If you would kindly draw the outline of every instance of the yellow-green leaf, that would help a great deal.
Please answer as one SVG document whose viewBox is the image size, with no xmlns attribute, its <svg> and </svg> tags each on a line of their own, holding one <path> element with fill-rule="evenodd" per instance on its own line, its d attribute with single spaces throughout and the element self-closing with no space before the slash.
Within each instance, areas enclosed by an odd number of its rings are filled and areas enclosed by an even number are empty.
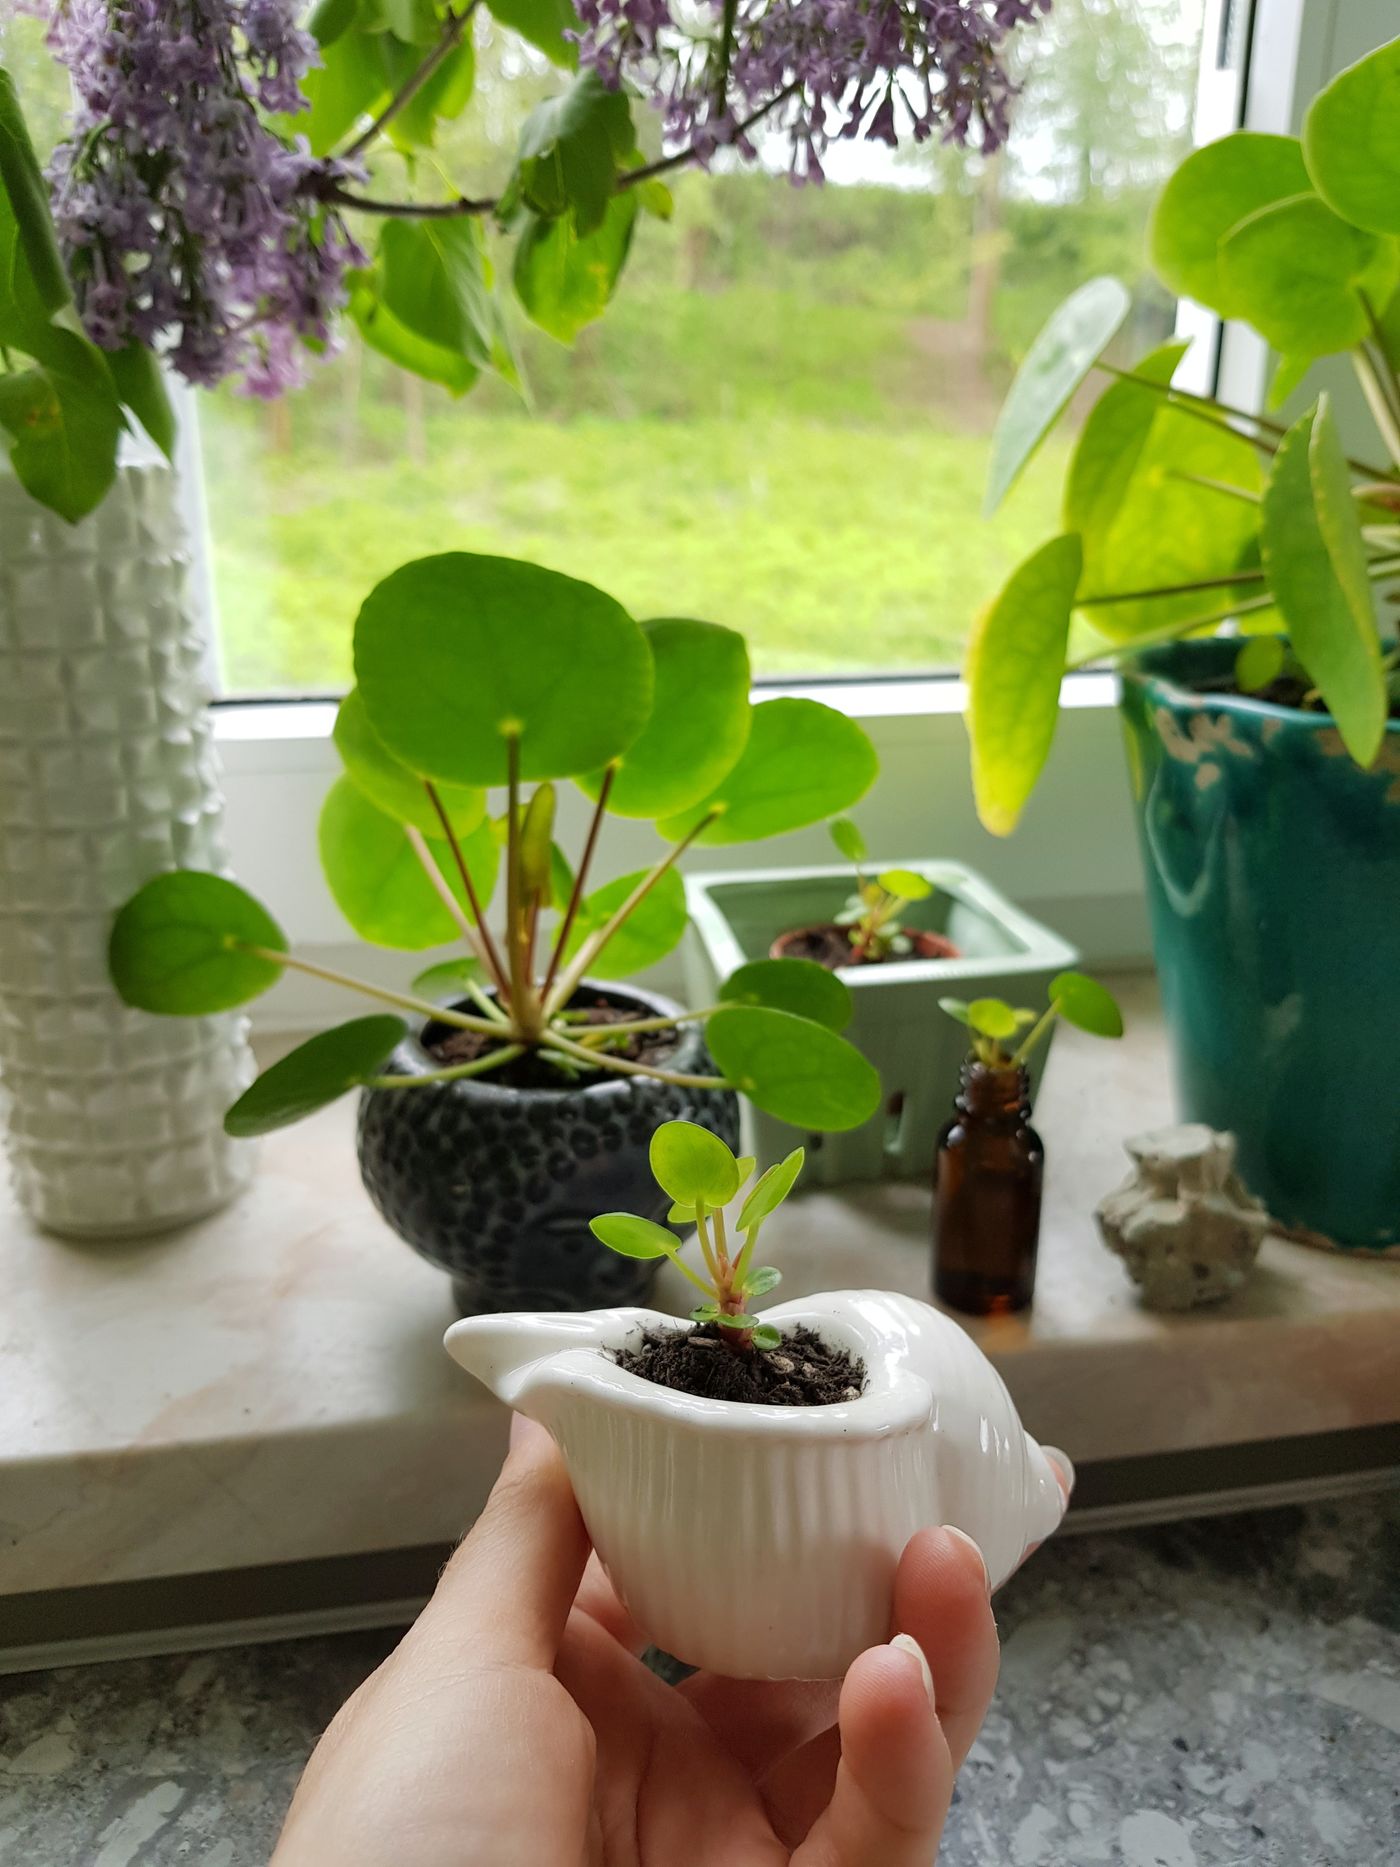
<svg viewBox="0 0 1400 1867">
<path fill-rule="evenodd" d="M 1012 831 L 1046 761 L 1055 731 L 1070 618 L 1082 567 L 1082 546 L 1078 535 L 1069 533 L 1051 540 L 1017 568 L 1001 593 L 975 623 L 968 649 L 966 674 L 969 686 L 968 726 L 972 744 L 973 783 L 979 817 L 992 833 L 1005 836 Z"/>
</svg>

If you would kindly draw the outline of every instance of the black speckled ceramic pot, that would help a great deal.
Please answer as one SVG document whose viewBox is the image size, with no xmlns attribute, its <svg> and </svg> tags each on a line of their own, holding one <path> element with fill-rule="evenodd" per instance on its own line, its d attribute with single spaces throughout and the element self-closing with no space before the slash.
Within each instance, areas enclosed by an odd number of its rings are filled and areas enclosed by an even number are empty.
<svg viewBox="0 0 1400 1867">
<path fill-rule="evenodd" d="M 589 1219 L 606 1210 L 626 1210 L 663 1222 L 670 1202 L 656 1187 L 647 1161 L 650 1136 L 663 1121 L 680 1118 L 700 1123 L 737 1149 L 740 1112 L 735 1094 L 619 1075 L 583 1088 L 516 1089 L 473 1078 L 403 1090 L 368 1090 L 362 1096 L 357 1127 L 361 1176 L 378 1211 L 409 1245 L 452 1277 L 453 1294 L 461 1313 L 522 1309 L 577 1310 L 645 1302 L 658 1264 L 621 1257 L 601 1246 L 588 1230 Z M 644 1017 L 677 1012 L 677 1004 L 643 990 L 588 985 L 588 992 Z M 688 1025 L 665 1067 L 689 1075 L 713 1071 L 700 1030 Z M 413 1075 L 435 1067 L 418 1038 L 409 1038 L 385 1068 Z"/>
</svg>

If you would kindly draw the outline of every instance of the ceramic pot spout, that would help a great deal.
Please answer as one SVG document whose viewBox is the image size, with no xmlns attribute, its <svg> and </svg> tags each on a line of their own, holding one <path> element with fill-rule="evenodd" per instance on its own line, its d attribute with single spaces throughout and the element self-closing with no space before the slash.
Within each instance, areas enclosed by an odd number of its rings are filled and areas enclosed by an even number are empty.
<svg viewBox="0 0 1400 1867">
<path fill-rule="evenodd" d="M 603 1318 L 625 1317 L 633 1312 L 617 1310 L 587 1314 L 559 1312 L 485 1314 L 464 1318 L 449 1329 L 444 1341 L 450 1355 L 510 1407 L 535 1419 L 544 1417 L 543 1395 L 558 1386 L 558 1358 L 576 1350 L 597 1352 L 616 1331 Z"/>
</svg>

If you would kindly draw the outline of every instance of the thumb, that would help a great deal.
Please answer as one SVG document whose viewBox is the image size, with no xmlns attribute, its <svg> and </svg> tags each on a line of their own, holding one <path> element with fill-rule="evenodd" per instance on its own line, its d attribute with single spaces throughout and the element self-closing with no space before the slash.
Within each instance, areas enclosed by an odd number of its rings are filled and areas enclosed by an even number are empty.
<svg viewBox="0 0 1400 1867">
<path fill-rule="evenodd" d="M 792 1858 L 792 1867 L 930 1867 L 952 1797 L 954 1771 L 946 1740 L 935 1714 L 929 1666 L 909 1635 L 899 1635 L 891 1644 L 866 1651 L 852 1665 L 842 1686 L 839 1717 L 841 1758 L 830 1802 Z"/>
</svg>

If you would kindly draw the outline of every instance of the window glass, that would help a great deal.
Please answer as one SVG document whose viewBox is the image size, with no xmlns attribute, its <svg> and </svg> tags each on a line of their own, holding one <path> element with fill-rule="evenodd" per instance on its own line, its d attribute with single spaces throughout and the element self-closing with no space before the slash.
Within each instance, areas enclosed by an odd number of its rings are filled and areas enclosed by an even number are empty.
<svg viewBox="0 0 1400 1867">
<path fill-rule="evenodd" d="M 945 147 L 834 146 L 825 188 L 792 186 L 781 147 L 766 149 L 763 169 L 674 177 L 675 218 L 643 222 L 611 309 L 568 350 L 521 321 L 516 333 L 529 399 L 488 378 L 460 400 L 398 372 L 353 335 L 298 394 L 264 405 L 227 390 L 198 397 L 224 687 L 231 695 L 333 691 L 348 682 L 352 617 L 367 587 L 408 556 L 454 548 L 524 556 L 603 585 L 640 616 L 689 613 L 745 629 L 760 675 L 907 673 L 957 665 L 970 619 L 1022 555 L 1053 530 L 1072 423 L 1061 429 L 993 522 L 979 516 L 991 424 L 1011 374 L 1042 320 L 1077 283 L 1108 271 L 1135 285 L 1135 313 L 1122 347 L 1138 352 L 1170 329 L 1175 308 L 1146 274 L 1143 233 L 1151 194 L 1187 147 L 1204 0 L 1057 0 L 1047 21 L 1019 35 L 1022 91 L 1008 148 L 991 160 Z M 513 40 L 495 44 L 481 8 L 475 107 L 443 154 L 450 173 L 498 175 L 508 167 L 522 110 L 559 78 Z M 61 108 L 62 87 L 21 70 L 26 102 L 42 91 L 44 113 Z M 24 33 L 24 58 L 37 63 L 37 36 Z"/>
</svg>

